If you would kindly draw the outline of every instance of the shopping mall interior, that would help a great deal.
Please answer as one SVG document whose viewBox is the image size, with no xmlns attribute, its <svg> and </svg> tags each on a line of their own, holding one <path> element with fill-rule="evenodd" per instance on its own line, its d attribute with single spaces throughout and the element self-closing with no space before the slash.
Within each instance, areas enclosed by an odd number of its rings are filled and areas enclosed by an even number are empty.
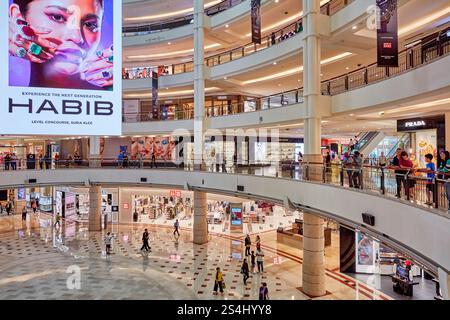
<svg viewBox="0 0 450 320">
<path fill-rule="evenodd" d="M 18 92 L 14 99 L 4 100 L 0 137 L 0 300 L 117 300 L 128 299 L 167 300 L 265 300 L 267 292 L 271 300 L 450 300 L 450 0 L 121 0 L 59 1 L 41 10 L 52 27 L 46 31 L 31 17 L 41 1 L 9 1 L 6 29 L 18 28 L 9 39 L 9 76 L 1 73 L 0 89 L 7 85 Z M 65 91 L 81 100 L 62 101 L 62 111 L 50 100 Z M 106 118 L 105 100 L 114 98 L 114 118 Z M 30 104 L 48 93 L 40 107 Z M 81 102 L 88 93 L 99 101 Z M 78 273 L 82 280 L 69 282 Z"/>
</svg>

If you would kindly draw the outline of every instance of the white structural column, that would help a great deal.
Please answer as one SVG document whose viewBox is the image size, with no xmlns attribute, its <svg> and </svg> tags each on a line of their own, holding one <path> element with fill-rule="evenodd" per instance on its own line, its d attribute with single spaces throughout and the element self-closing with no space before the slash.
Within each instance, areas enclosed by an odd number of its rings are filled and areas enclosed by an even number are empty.
<svg viewBox="0 0 450 320">
<path fill-rule="evenodd" d="M 450 150 L 450 112 L 446 112 L 445 115 L 445 141 L 446 147 L 445 145 L 446 150 Z"/>
<path fill-rule="evenodd" d="M 204 244 L 208 242 L 208 235 L 207 212 L 207 201 L 206 192 L 194 191 L 194 210 L 193 233 L 193 240 L 194 244 Z"/>
<path fill-rule="evenodd" d="M 100 143 L 100 136 L 90 136 L 89 145 L 89 166 L 92 167 L 101 167 Z"/>
<path fill-rule="evenodd" d="M 440 287 L 442 294 L 442 298 L 443 296 L 444 300 L 450 300 L 450 274 L 449 274 L 444 270 L 440 268 L 438 270 L 438 275 Z"/>
<path fill-rule="evenodd" d="M 321 44 L 319 32 L 319 28 L 320 0 L 303 0 L 303 23 L 304 27 L 303 54 L 304 101 L 307 109 L 307 117 L 304 122 L 304 160 L 310 162 L 322 162 L 321 149 L 321 119 L 319 115 L 320 108 L 321 88 L 321 81 L 320 77 L 321 71 Z"/>
<path fill-rule="evenodd" d="M 100 186 L 90 186 L 89 193 L 89 225 L 88 227 L 89 231 L 101 231 L 102 208 L 102 195 Z"/>
<path fill-rule="evenodd" d="M 321 148 L 321 123 L 320 112 L 321 85 L 320 81 L 321 67 L 321 47 L 319 31 L 320 0 L 303 0 L 303 9 L 304 15 L 303 20 L 304 30 L 303 55 L 304 99 L 307 110 L 307 117 L 304 122 L 304 141 L 305 145 L 304 160 L 308 162 L 317 162 L 322 163 Z M 304 217 L 303 240 L 303 247 L 302 284 L 303 292 L 309 296 L 316 297 L 325 295 L 324 237 L 324 220 L 319 217 L 305 213 Z M 310 172 L 310 179 L 320 178 L 319 172 Z"/>
<path fill-rule="evenodd" d="M 203 161 L 204 139 L 204 112 L 205 90 L 204 42 L 204 0 L 194 0 L 194 167 L 197 169 L 201 168 Z"/>
<path fill-rule="evenodd" d="M 303 258 L 302 273 L 303 285 L 302 283 L 303 292 L 312 297 L 324 296 L 326 292 L 325 287 L 325 279 L 324 244 L 325 243 L 324 236 L 324 223 L 323 219 L 317 216 L 305 213 L 304 212 L 303 231 Z"/>
</svg>

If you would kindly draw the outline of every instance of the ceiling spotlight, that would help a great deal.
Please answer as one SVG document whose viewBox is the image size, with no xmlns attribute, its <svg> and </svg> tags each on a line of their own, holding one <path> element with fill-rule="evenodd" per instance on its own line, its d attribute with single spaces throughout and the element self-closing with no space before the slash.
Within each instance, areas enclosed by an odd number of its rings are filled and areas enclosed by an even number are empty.
<svg viewBox="0 0 450 320">
<path fill-rule="evenodd" d="M 222 78 L 225 80 L 227 80 L 227 77 Z"/>
<path fill-rule="evenodd" d="M 275 0 L 275 3 L 278 3 L 279 1 L 280 0 Z"/>
<path fill-rule="evenodd" d="M 273 61 L 273 65 L 276 65 L 277 64 L 276 60 L 274 63 Z"/>
<path fill-rule="evenodd" d="M 357 28 L 356 24 L 355 26 L 352 27 L 353 30 L 356 30 Z"/>
<path fill-rule="evenodd" d="M 168 42 L 168 45 L 171 45 L 171 42 Z"/>
<path fill-rule="evenodd" d="M 228 28 L 229 28 L 229 24 L 226 24 L 225 27 Z"/>
<path fill-rule="evenodd" d="M 347 67 L 344 69 L 348 70 L 351 68 Z"/>
</svg>

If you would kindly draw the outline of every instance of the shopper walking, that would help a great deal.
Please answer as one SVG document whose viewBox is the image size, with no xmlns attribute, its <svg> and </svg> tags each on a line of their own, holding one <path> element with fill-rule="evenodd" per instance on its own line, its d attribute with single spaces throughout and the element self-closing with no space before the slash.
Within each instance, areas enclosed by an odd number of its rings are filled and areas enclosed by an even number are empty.
<svg viewBox="0 0 450 320">
<path fill-rule="evenodd" d="M 5 206 L 6 211 L 8 216 L 10 215 L 12 208 L 10 201 L 9 200 Z"/>
<path fill-rule="evenodd" d="M 143 244 L 140 250 L 141 251 L 145 250 L 148 251 L 146 252 L 151 251 L 151 247 L 149 245 L 149 234 L 147 229 L 145 229 L 142 238 Z"/>
<path fill-rule="evenodd" d="M 177 234 L 179 238 L 180 234 L 179 231 L 180 225 L 178 220 L 177 218 L 174 224 L 174 231 L 173 233 L 174 237 L 176 233 Z"/>
<path fill-rule="evenodd" d="M 263 264 L 264 258 L 264 253 L 260 247 L 259 247 L 256 252 L 256 257 L 257 261 L 258 271 L 260 273 L 264 272 Z"/>
<path fill-rule="evenodd" d="M 444 151 L 440 153 L 440 157 L 441 161 L 439 167 L 438 172 L 442 174 L 442 179 L 446 181 L 445 182 L 444 186 L 447 199 L 448 203 L 448 212 L 450 215 L 450 179 L 449 181 L 450 175 L 449 177 L 450 169 L 450 155 L 449 151 Z"/>
<path fill-rule="evenodd" d="M 220 292 L 223 293 L 224 285 L 223 275 L 219 267 L 217 267 L 216 270 L 216 272 L 214 286 L 214 292 L 216 295 L 219 288 L 220 290 Z"/>
<path fill-rule="evenodd" d="M 26 206 L 24 206 L 22 212 L 22 221 L 26 221 L 27 215 L 27 210 Z"/>
<path fill-rule="evenodd" d="M 254 251 L 251 251 L 251 269 L 252 273 L 255 273 L 256 265 L 256 256 Z"/>
<path fill-rule="evenodd" d="M 105 243 L 106 251 L 106 257 L 107 257 L 111 254 L 111 250 L 112 240 L 113 237 L 110 232 L 107 232 L 107 234 L 104 239 Z"/>
<path fill-rule="evenodd" d="M 259 289 L 259 300 L 269 300 L 269 298 L 267 285 L 266 281 L 265 283 L 264 281 Z"/>
<path fill-rule="evenodd" d="M 33 213 L 36 213 L 37 207 L 36 201 L 34 199 L 31 204 L 31 207 L 33 211 Z"/>
<path fill-rule="evenodd" d="M 56 226 L 57 224 L 59 229 L 61 226 L 61 221 L 60 223 L 61 217 L 61 216 L 59 212 L 57 212 L 55 219 L 55 221 L 56 221 L 54 226 L 56 229 Z"/>
<path fill-rule="evenodd" d="M 250 254 L 251 240 L 249 235 L 248 233 L 244 241 L 245 243 L 245 256 L 249 256 Z"/>
<path fill-rule="evenodd" d="M 256 248 L 259 249 L 261 245 L 261 239 L 259 235 L 257 235 L 256 238 Z"/>
<path fill-rule="evenodd" d="M 249 267 L 247 261 L 247 259 L 244 259 L 241 268 L 241 272 L 243 275 L 243 280 L 245 286 L 246 284 L 246 282 L 249 277 Z"/>
</svg>

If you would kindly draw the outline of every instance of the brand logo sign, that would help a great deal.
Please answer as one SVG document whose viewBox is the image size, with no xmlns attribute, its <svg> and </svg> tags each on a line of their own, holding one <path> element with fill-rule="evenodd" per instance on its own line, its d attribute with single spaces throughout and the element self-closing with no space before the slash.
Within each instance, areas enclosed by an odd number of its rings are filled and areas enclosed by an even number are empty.
<svg viewBox="0 0 450 320">
<path fill-rule="evenodd" d="M 407 122 L 405 123 L 405 127 L 409 128 L 413 127 L 426 126 L 426 122 L 424 121 L 410 121 L 412 122 Z"/>
</svg>

